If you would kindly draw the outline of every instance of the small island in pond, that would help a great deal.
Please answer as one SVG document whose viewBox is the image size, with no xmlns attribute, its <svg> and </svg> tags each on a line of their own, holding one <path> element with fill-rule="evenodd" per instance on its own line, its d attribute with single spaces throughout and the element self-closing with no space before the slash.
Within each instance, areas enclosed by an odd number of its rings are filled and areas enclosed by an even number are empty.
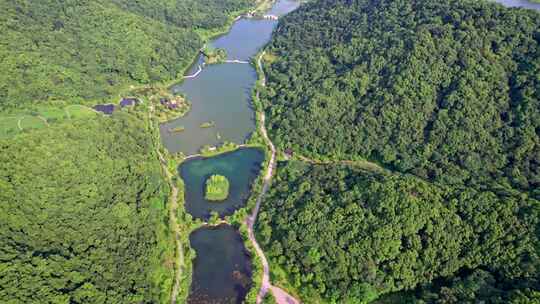
<svg viewBox="0 0 540 304">
<path fill-rule="evenodd" d="M 229 192 L 229 183 L 228 179 L 224 176 L 220 175 L 212 175 L 206 182 L 205 199 L 209 201 L 221 201 L 225 200 L 228 196 Z"/>
<path fill-rule="evenodd" d="M 214 121 L 211 121 L 203 123 L 200 125 L 200 128 L 211 128 L 215 126 L 215 122 Z"/>
<path fill-rule="evenodd" d="M 169 130 L 170 133 L 177 133 L 182 132 L 186 129 L 182 126 L 177 127 L 171 128 Z"/>
</svg>

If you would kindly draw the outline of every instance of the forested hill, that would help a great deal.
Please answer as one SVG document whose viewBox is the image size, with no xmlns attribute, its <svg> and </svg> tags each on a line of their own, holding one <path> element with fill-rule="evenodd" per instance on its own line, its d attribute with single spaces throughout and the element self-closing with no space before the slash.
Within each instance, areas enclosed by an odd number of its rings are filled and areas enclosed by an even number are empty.
<svg viewBox="0 0 540 304">
<path fill-rule="evenodd" d="M 379 298 L 380 303 L 538 303 L 540 299 L 540 226 L 539 221 L 540 199 L 540 14 L 534 11 L 506 8 L 493 2 L 454 0 L 318 0 L 305 5 L 281 20 L 264 58 L 267 86 L 261 96 L 268 123 L 270 137 L 281 151 L 291 149 L 293 158 L 323 160 L 327 165 L 313 165 L 292 161 L 278 167 L 276 180 L 262 206 L 258 228 L 259 238 L 270 260 L 275 281 L 299 295 L 305 303 L 367 303 Z M 354 165 L 372 169 L 365 159 L 381 165 L 385 173 L 358 170 Z M 345 167 L 335 160 L 347 160 Z"/>
<path fill-rule="evenodd" d="M 267 63 L 268 87 L 265 98 L 272 138 L 281 149 L 291 148 L 296 152 L 317 158 L 351 159 L 366 158 L 379 162 L 390 168 L 448 184 L 490 184 L 492 188 L 514 188 L 540 196 L 540 13 L 530 10 L 506 8 L 493 2 L 453 0 L 431 1 L 382 0 L 378 1 L 358 0 L 354 1 L 322 0 L 305 6 L 282 19 L 269 48 L 270 55 Z"/>
<path fill-rule="evenodd" d="M 169 303 L 173 287 L 175 258 L 174 235 L 170 230 L 167 204 L 169 189 L 163 178 L 160 164 L 156 154 L 158 133 L 149 127 L 148 103 L 116 110 L 112 115 L 103 115 L 84 105 L 119 97 L 133 85 L 170 81 L 178 78 L 194 58 L 203 42 L 203 35 L 216 30 L 233 18 L 232 13 L 246 9 L 256 1 L 248 0 L 188 0 L 166 1 L 144 0 L 130 1 L 114 0 L 1 0 L 0 6 L 0 303 L 19 304 L 65 303 L 78 304 Z"/>
<path fill-rule="evenodd" d="M 279 283 L 298 291 L 304 303 L 341 303 L 352 304 L 367 303 L 382 296 L 384 303 L 502 303 L 536 303 L 540 295 L 540 267 L 538 231 L 539 227 L 540 203 L 525 196 L 511 195 L 502 197 L 493 192 L 431 184 L 409 175 L 394 174 L 382 175 L 345 166 L 321 165 L 311 166 L 297 160 L 278 166 L 276 179 L 262 208 L 258 223 L 259 238 L 272 262 L 274 274 Z M 383 297 L 390 292 L 411 290 L 418 286 L 417 293 L 399 293 L 393 302 Z M 276 269 L 285 269 L 286 276 Z"/>
<path fill-rule="evenodd" d="M 244 10 L 255 2 L 254 0 L 229 0 L 225 1 L 207 0 L 151 0 L 141 1 L 119 0 L 112 0 L 115 4 L 131 12 L 163 22 L 185 28 L 196 29 L 210 29 L 222 26 L 228 21 L 230 14 Z"/>
<path fill-rule="evenodd" d="M 172 280 L 172 250 L 165 204 L 167 200 L 167 186 L 162 180 L 154 145 L 143 120 L 124 112 L 119 112 L 110 117 L 97 117 L 53 124 L 48 128 L 27 132 L 0 142 L 0 303 L 96 303 L 165 303 L 170 295 Z"/>
<path fill-rule="evenodd" d="M 56 0 L 33 1 L 27 0 L 7 0 L 0 2 L 0 29 L 2 36 L 0 43 L 0 102 L 3 107 L 47 100 L 62 100 L 74 103 L 83 99 L 98 100 L 107 99 L 129 84 L 143 84 L 161 81 L 168 81 L 178 78 L 202 45 L 201 38 L 195 32 L 195 28 L 212 29 L 225 25 L 231 12 L 244 10 L 255 2 L 248 0 L 205 1 L 187 0 L 155 1 L 151 0 L 131 1 L 117 0 L 113 1 L 99 0 L 94 1 Z"/>
</svg>

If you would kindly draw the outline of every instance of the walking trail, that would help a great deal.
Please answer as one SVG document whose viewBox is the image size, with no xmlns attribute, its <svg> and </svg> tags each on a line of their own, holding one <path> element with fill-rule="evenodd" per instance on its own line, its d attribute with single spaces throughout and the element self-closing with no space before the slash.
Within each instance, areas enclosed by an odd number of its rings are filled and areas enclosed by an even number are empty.
<svg viewBox="0 0 540 304">
<path fill-rule="evenodd" d="M 176 265 L 173 289 L 171 296 L 171 304 L 176 304 L 184 267 L 185 267 L 179 226 L 177 220 L 178 196 L 178 189 L 173 180 L 173 174 L 168 169 L 167 162 L 157 147 L 156 152 L 158 156 L 162 169 L 166 176 L 167 181 L 171 190 L 171 194 L 169 200 L 169 214 L 171 227 L 175 234 L 175 242 L 177 261 L 178 262 L 173 264 Z M 149 120 L 151 123 L 154 110 L 154 106 L 150 105 Z M 153 124 L 150 125 L 154 128 Z"/>
<path fill-rule="evenodd" d="M 269 147 L 271 151 L 271 156 L 265 176 L 262 190 L 256 201 L 256 205 L 253 210 L 251 215 L 247 217 L 246 222 L 248 229 L 248 236 L 255 249 L 255 250 L 261 261 L 263 268 L 263 276 L 260 290 L 257 296 L 256 303 L 260 304 L 268 291 L 271 291 L 275 299 L 277 304 L 298 304 L 301 302 L 296 299 L 283 290 L 271 284 L 269 276 L 269 265 L 267 260 L 255 237 L 253 228 L 256 221 L 262 200 L 264 196 L 269 189 L 276 161 L 276 150 L 274 145 L 269 138 L 265 126 L 265 115 L 263 111 L 259 115 L 260 120 L 259 122 L 261 134 Z M 266 78 L 262 69 L 262 58 L 264 55 L 264 51 L 258 59 L 257 63 L 261 72 L 261 83 L 264 87 L 266 84 Z M 257 100 L 259 97 L 259 91 L 256 92 Z"/>
<path fill-rule="evenodd" d="M 156 151 L 159 157 L 162 168 L 164 171 L 171 189 L 170 203 L 169 214 L 172 229 L 175 233 L 175 238 L 178 263 L 175 263 L 176 267 L 174 282 L 171 298 L 171 304 L 177 304 L 177 297 L 180 286 L 183 271 L 184 263 L 184 259 L 181 240 L 180 239 L 180 233 L 176 217 L 178 202 L 177 198 L 178 196 L 178 190 L 172 179 L 172 175 L 168 169 L 164 158 L 159 150 Z"/>
</svg>

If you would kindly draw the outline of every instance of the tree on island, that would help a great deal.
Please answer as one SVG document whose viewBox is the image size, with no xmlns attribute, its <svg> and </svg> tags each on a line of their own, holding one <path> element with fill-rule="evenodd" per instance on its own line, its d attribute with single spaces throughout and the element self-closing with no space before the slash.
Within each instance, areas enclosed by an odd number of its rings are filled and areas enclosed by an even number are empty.
<svg viewBox="0 0 540 304">
<path fill-rule="evenodd" d="M 229 192 L 229 182 L 227 178 L 221 175 L 213 175 L 207 179 L 206 184 L 205 199 L 211 201 L 221 201 L 225 200 L 228 196 Z"/>
</svg>

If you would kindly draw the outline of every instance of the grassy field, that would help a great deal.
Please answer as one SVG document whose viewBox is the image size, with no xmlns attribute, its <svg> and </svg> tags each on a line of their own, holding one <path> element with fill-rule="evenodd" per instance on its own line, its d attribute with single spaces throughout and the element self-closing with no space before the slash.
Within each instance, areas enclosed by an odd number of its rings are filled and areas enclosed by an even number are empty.
<svg viewBox="0 0 540 304">
<path fill-rule="evenodd" d="M 64 108 L 58 107 L 43 106 L 39 106 L 36 112 L 40 114 L 38 115 L 43 117 L 49 122 L 60 121 L 69 117 Z"/>
<path fill-rule="evenodd" d="M 18 127 L 23 130 L 34 129 L 39 129 L 44 128 L 48 126 L 48 124 L 45 118 L 34 116 L 22 116 L 18 122 Z"/>
<path fill-rule="evenodd" d="M 50 124 L 68 119 L 78 119 L 95 117 L 98 113 L 89 107 L 81 105 L 71 105 L 67 106 L 59 105 L 46 106 L 42 105 L 24 111 L 9 113 L 0 113 L 0 138 L 5 138 L 13 136 L 25 130 L 47 128 Z"/>
<path fill-rule="evenodd" d="M 75 119 L 80 118 L 89 118 L 94 117 L 97 113 L 97 112 L 90 108 L 86 106 L 78 105 L 70 105 L 65 108 L 65 112 L 67 113 L 69 118 Z"/>
<path fill-rule="evenodd" d="M 0 138 L 4 138 L 7 137 L 12 136 L 20 132 L 20 130 L 18 127 L 18 122 L 20 118 L 18 116 L 14 117 L 7 116 L 5 117 L 0 117 Z"/>
</svg>

